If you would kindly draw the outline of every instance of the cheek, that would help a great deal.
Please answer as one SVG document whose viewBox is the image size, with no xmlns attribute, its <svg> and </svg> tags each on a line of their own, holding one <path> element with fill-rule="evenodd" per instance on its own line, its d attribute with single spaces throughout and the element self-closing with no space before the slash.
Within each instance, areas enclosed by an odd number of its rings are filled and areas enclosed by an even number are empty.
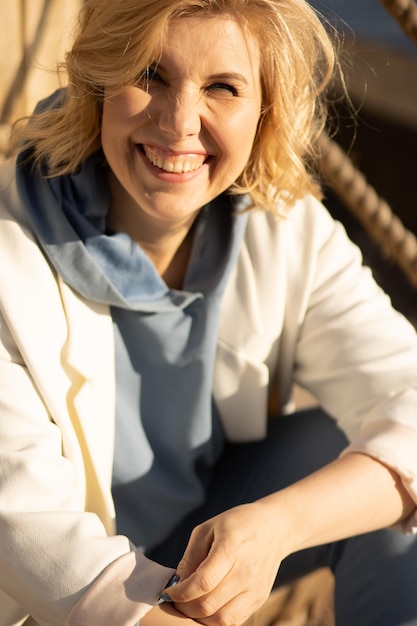
<svg viewBox="0 0 417 626">
<path fill-rule="evenodd" d="M 130 135 L 132 127 L 132 123 L 129 117 L 128 109 L 125 104 L 125 98 L 122 96 L 114 96 L 109 100 L 104 102 L 103 107 L 102 120 L 101 137 L 102 147 L 107 158 L 110 163 L 116 158 L 121 158 L 122 154 L 126 149 L 127 139 Z"/>
<path fill-rule="evenodd" d="M 244 116 L 238 124 L 233 123 L 228 129 L 230 138 L 232 139 L 232 145 L 236 160 L 246 163 L 251 153 L 257 129 L 259 118 L 259 116 L 256 111 L 254 114 Z"/>
<path fill-rule="evenodd" d="M 116 120 L 114 118 L 114 108 L 112 104 L 105 102 L 103 106 L 102 118 L 101 133 L 101 137 L 103 149 L 110 146 L 112 137 L 114 133 L 114 129 L 117 124 Z"/>
<path fill-rule="evenodd" d="M 109 118 L 114 124 L 127 130 L 132 129 L 137 125 L 142 125 L 143 121 L 146 117 L 146 112 L 150 102 L 150 95 L 138 88 L 130 86 L 124 89 L 123 93 L 113 96 L 104 103 L 103 112 L 106 108 Z"/>
<path fill-rule="evenodd" d="M 134 117 L 137 112 L 138 108 L 134 103 L 134 99 L 127 93 L 123 93 L 104 100 L 103 106 L 103 115 L 102 124 L 103 130 L 108 136 L 113 132 L 115 135 L 123 129 L 127 130 L 132 125 Z"/>
<path fill-rule="evenodd" d="M 107 113 L 103 107 L 103 113 L 101 135 L 101 146 L 107 162 L 113 172 L 119 176 L 125 167 L 125 163 L 126 159 L 123 154 L 123 147 L 122 134 L 119 129 L 116 121 L 111 111 L 107 110 Z"/>
</svg>

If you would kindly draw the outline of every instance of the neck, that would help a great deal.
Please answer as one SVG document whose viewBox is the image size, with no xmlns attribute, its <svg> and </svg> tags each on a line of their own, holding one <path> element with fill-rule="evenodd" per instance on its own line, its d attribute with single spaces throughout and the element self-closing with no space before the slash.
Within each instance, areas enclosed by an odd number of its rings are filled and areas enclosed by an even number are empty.
<svg viewBox="0 0 417 626">
<path fill-rule="evenodd" d="M 142 211 L 131 199 L 118 200 L 118 194 L 112 194 L 112 201 L 106 219 L 107 225 L 117 232 L 123 232 L 129 235 L 143 250 L 155 266 L 156 270 L 166 283 L 169 288 L 181 289 L 184 282 L 193 241 L 193 231 L 192 226 L 197 215 L 188 216 L 184 219 L 173 221 L 156 219 Z"/>
<path fill-rule="evenodd" d="M 159 274 L 164 280 L 168 287 L 174 289 L 181 289 L 184 283 L 193 242 L 193 230 L 190 226 L 184 232 L 172 233 L 168 236 L 166 232 L 162 237 L 144 241 L 143 239 L 136 240 L 154 264 Z"/>
</svg>

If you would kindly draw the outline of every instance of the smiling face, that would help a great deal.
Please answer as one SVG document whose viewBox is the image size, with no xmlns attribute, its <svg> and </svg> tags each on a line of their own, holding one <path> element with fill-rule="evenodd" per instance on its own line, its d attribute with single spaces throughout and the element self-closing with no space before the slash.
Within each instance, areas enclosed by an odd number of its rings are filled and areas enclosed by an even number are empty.
<svg viewBox="0 0 417 626">
<path fill-rule="evenodd" d="M 227 17 L 187 18 L 174 19 L 170 25 L 159 62 L 149 69 L 146 78 L 114 95 L 107 90 L 103 108 L 102 131 L 102 147 L 111 170 L 112 208 L 113 217 L 118 225 L 136 222 L 170 225 L 190 222 L 202 206 L 229 187 L 239 177 L 250 156 L 260 114 L 261 94 L 258 44 L 250 34 L 243 34 L 237 22 Z"/>
</svg>

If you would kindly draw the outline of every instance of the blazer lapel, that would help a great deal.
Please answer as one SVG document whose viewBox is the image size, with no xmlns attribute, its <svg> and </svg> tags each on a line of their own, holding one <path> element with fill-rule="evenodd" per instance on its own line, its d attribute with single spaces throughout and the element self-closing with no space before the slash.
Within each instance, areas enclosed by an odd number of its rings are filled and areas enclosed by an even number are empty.
<svg viewBox="0 0 417 626">
<path fill-rule="evenodd" d="M 94 510 L 102 509 L 105 518 L 114 513 L 110 490 L 113 458 L 115 417 L 115 384 L 113 327 L 108 305 L 88 302 L 78 295 L 60 279 L 58 278 L 70 334 L 67 344 L 67 352 L 65 356 L 67 363 L 75 372 L 73 387 L 68 399 L 74 408 L 73 426 L 77 433 L 77 437 L 82 449 L 87 476 L 87 485 L 90 480 L 90 490 L 86 496 Z"/>
</svg>

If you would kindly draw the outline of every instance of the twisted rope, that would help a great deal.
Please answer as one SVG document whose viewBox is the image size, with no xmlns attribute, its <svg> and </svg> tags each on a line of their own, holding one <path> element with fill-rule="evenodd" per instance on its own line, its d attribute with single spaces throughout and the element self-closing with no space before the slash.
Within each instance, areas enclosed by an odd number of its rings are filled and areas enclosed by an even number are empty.
<svg viewBox="0 0 417 626">
<path fill-rule="evenodd" d="M 372 238 L 383 247 L 387 249 L 395 263 L 401 268 L 413 287 L 417 288 L 417 239 L 413 233 L 406 229 L 387 203 L 379 197 L 375 190 L 366 180 L 363 174 L 355 168 L 351 160 L 338 144 L 323 133 L 319 142 L 319 149 L 320 155 L 318 164 L 326 182 L 337 194 L 346 206 L 355 216 Z"/>
<path fill-rule="evenodd" d="M 337 194 L 345 205 L 359 221 L 373 240 L 387 250 L 394 261 L 401 269 L 413 287 L 417 288 L 417 239 L 415 235 L 404 227 L 401 221 L 393 212 L 390 206 L 379 196 L 360 171 L 356 169 L 348 156 L 337 143 L 332 140 L 323 132 L 319 144 L 320 153 L 319 166 L 325 179 L 329 185 Z M 412 41 L 417 45 L 417 4 L 415 0 L 380 0 L 382 4 L 390 14 L 396 19 L 403 30 Z"/>
<path fill-rule="evenodd" d="M 417 45 L 417 4 L 415 0 L 380 0 L 381 3 L 392 16 L 396 19 L 403 30 L 412 41 Z"/>
</svg>

